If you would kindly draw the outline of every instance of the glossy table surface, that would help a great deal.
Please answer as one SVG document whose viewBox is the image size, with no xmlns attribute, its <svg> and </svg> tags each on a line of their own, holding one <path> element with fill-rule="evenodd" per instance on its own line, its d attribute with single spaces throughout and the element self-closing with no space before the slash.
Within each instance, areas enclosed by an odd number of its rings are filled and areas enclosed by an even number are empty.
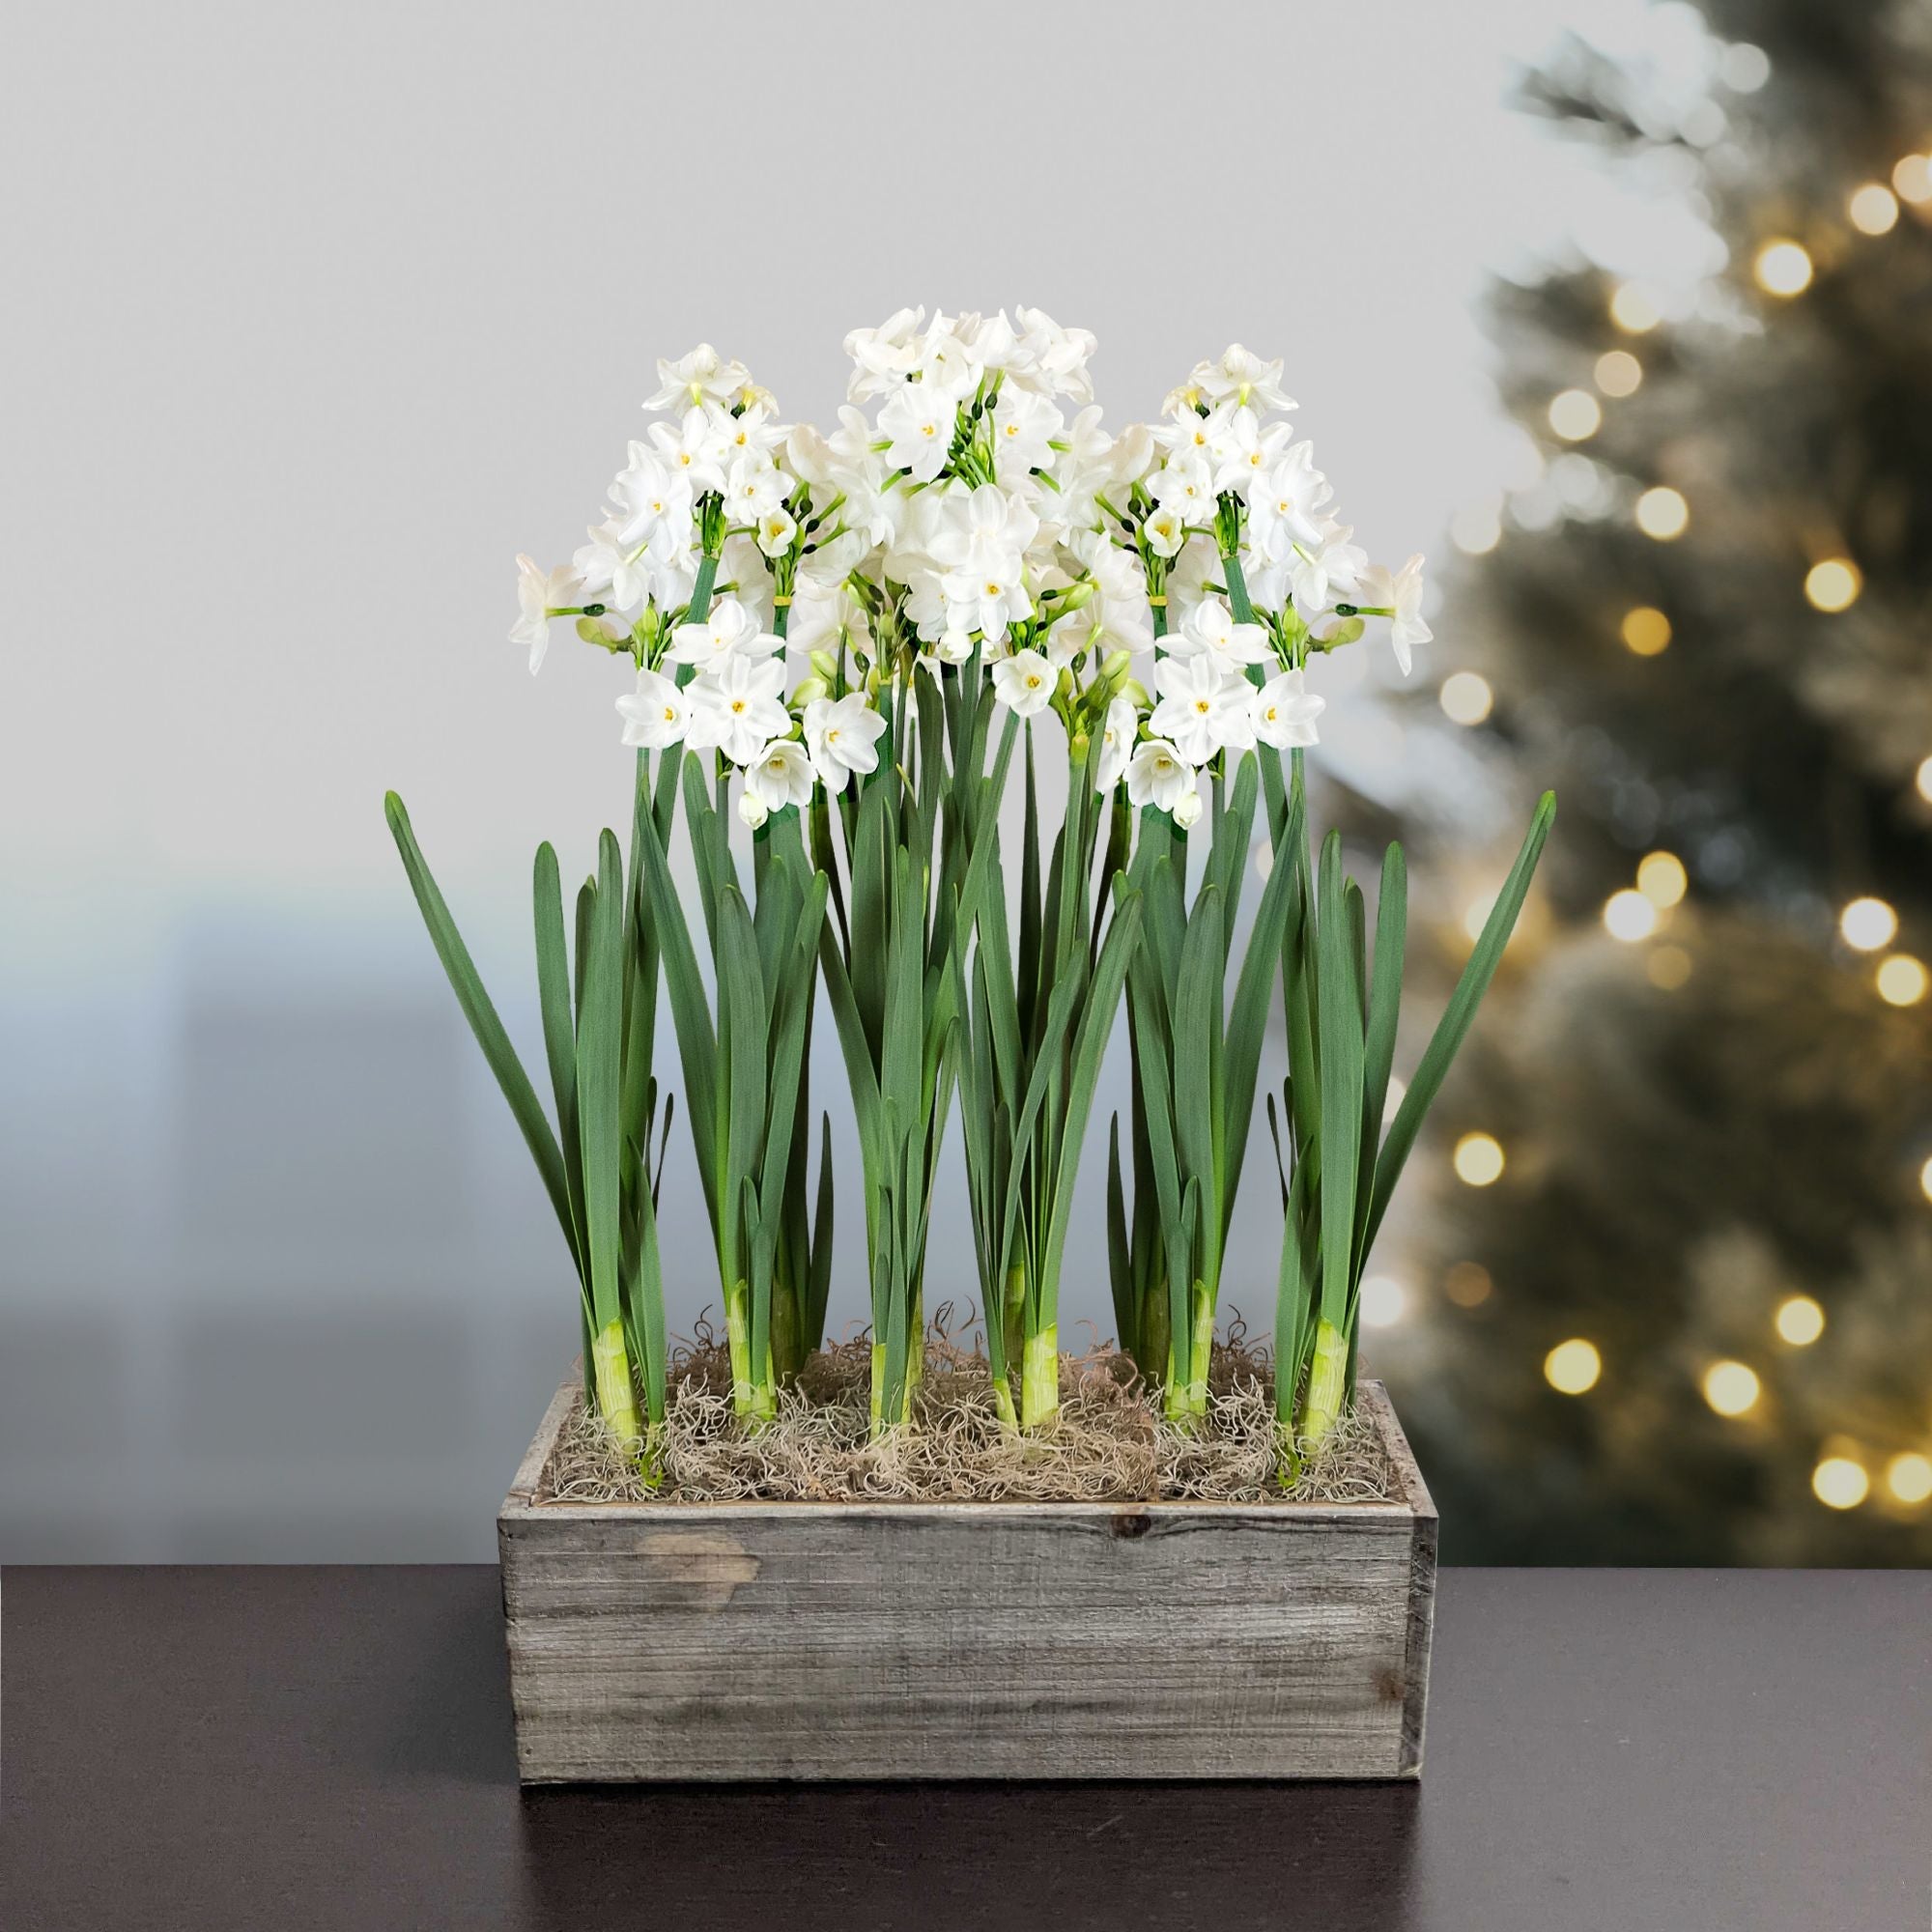
<svg viewBox="0 0 1932 1932">
<path fill-rule="evenodd" d="M 1605 1932 L 1919 1932 L 1932 1923 L 1932 1577 L 1922 1574 L 1447 1570 L 1441 1577 L 1425 1774 L 1419 1786 L 933 1785 L 555 1790 L 523 1796 L 516 1785 L 496 1571 L 450 1568 L 10 1569 L 0 1585 L 0 1924 L 23 1932 L 256 1928 L 1160 1928 Z"/>
</svg>

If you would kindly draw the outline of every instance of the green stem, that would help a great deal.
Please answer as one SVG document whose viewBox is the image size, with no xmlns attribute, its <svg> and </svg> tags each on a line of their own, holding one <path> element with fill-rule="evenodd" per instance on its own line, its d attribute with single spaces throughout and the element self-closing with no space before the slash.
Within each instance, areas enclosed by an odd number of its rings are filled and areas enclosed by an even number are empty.
<svg viewBox="0 0 1932 1932">
<path fill-rule="evenodd" d="M 599 1413 L 613 1435 L 627 1443 L 639 1439 L 643 1434 L 637 1405 L 634 1382 L 621 1320 L 612 1320 L 594 1337 L 592 1375 Z"/>
<path fill-rule="evenodd" d="M 1056 1419 L 1059 1411 L 1059 1354 L 1057 1341 L 1057 1325 L 1050 1325 L 1027 1337 L 1024 1350 L 1020 1426 L 1030 1430 Z"/>
<path fill-rule="evenodd" d="M 742 1422 L 754 1429 L 771 1420 L 777 1411 L 771 1350 L 768 1342 L 762 1364 L 753 1362 L 748 1284 L 741 1282 L 726 1296 L 727 1338 L 732 1371 L 734 1410 Z"/>
<path fill-rule="evenodd" d="M 1340 1415 L 1346 1395 L 1349 1344 L 1341 1329 L 1324 1319 L 1318 1323 L 1302 1435 L 1302 1439 L 1311 1454 L 1320 1447 Z"/>
</svg>

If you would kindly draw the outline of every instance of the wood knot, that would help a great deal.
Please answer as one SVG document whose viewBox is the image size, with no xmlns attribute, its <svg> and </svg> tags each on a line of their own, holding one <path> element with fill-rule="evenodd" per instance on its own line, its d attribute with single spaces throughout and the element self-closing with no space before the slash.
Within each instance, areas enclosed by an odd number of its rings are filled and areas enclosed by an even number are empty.
<svg viewBox="0 0 1932 1932">
<path fill-rule="evenodd" d="M 1112 1534 L 1117 1538 L 1131 1540 L 1146 1536 L 1152 1526 L 1151 1517 L 1144 1511 L 1127 1510 L 1115 1512 L 1111 1520 Z"/>
</svg>

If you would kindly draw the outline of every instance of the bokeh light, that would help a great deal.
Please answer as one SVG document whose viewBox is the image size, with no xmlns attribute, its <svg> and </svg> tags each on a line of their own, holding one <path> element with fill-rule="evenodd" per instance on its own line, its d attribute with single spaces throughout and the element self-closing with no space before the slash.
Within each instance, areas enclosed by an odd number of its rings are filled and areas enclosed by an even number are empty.
<svg viewBox="0 0 1932 1932">
<path fill-rule="evenodd" d="M 1688 875 L 1682 861 L 1669 851 L 1659 850 L 1648 854 L 1638 865 L 1635 877 L 1637 890 L 1659 909 L 1667 909 L 1681 902 L 1688 889 Z"/>
<path fill-rule="evenodd" d="M 1492 686 L 1477 673 L 1464 670 L 1452 674 L 1441 687 L 1439 697 L 1442 710 L 1452 722 L 1464 726 L 1480 724 L 1490 715 L 1493 700 Z"/>
<path fill-rule="evenodd" d="M 1760 287 L 1770 294 L 1788 298 L 1803 293 L 1813 280 L 1812 259 L 1801 243 L 1787 239 L 1780 239 L 1763 245 L 1754 260 L 1753 275 Z"/>
<path fill-rule="evenodd" d="M 1775 1325 L 1779 1338 L 1793 1347 L 1806 1347 L 1816 1342 L 1824 1333 L 1826 1319 L 1823 1308 L 1813 1297 L 1803 1294 L 1793 1294 L 1781 1301 L 1776 1313 Z"/>
<path fill-rule="evenodd" d="M 1820 1461 L 1812 1473 L 1812 1489 L 1818 1499 L 1833 1509 L 1847 1510 L 1858 1507 L 1869 1493 L 1869 1478 L 1864 1468 L 1857 1462 L 1845 1456 L 1831 1456 Z"/>
<path fill-rule="evenodd" d="M 1391 1326 L 1401 1320 L 1406 1308 L 1406 1296 L 1403 1285 L 1391 1276 L 1375 1275 L 1363 1278 L 1360 1286 L 1359 1318 L 1363 1325 L 1379 1328 Z"/>
<path fill-rule="evenodd" d="M 1558 393 L 1548 406 L 1548 420 L 1555 434 L 1567 440 L 1581 440 L 1595 434 L 1602 424 L 1602 409 L 1596 398 L 1584 390 L 1574 388 Z"/>
<path fill-rule="evenodd" d="M 1487 1132 L 1476 1131 L 1462 1135 L 1455 1147 L 1453 1156 L 1454 1169 L 1459 1179 L 1471 1187 L 1486 1187 L 1498 1179 L 1504 1171 L 1506 1156 L 1500 1143 Z"/>
<path fill-rule="evenodd" d="M 1858 599 L 1862 587 L 1862 577 L 1857 565 L 1848 558 L 1834 557 L 1820 561 L 1811 567 L 1804 580 L 1804 594 L 1813 607 L 1824 612 L 1836 612 L 1846 610 Z"/>
<path fill-rule="evenodd" d="M 1544 1374 L 1551 1388 L 1567 1395 L 1581 1395 L 1596 1385 L 1602 1374 L 1602 1357 L 1596 1346 L 1586 1339 L 1573 1338 L 1558 1344 L 1545 1357 Z"/>
<path fill-rule="evenodd" d="M 1887 1464 L 1886 1477 L 1888 1487 L 1897 1501 L 1913 1506 L 1932 1496 L 1932 1459 L 1919 1452 L 1903 1452 L 1892 1457 Z"/>
<path fill-rule="evenodd" d="M 1912 954 L 1896 953 L 1888 957 L 1880 964 L 1875 977 L 1877 989 L 1882 999 L 1895 1007 L 1910 1007 L 1924 1000 L 1932 980 L 1924 964 Z"/>
<path fill-rule="evenodd" d="M 1762 1384 L 1756 1373 L 1744 1363 L 1726 1359 L 1712 1363 L 1703 1376 L 1701 1385 L 1705 1400 L 1714 1411 L 1725 1417 L 1738 1417 L 1747 1412 L 1758 1403 Z"/>
<path fill-rule="evenodd" d="M 1638 890 L 1624 889 L 1611 895 L 1604 907 L 1603 922 L 1610 936 L 1625 943 L 1633 943 L 1649 937 L 1657 928 L 1658 913 L 1656 905 Z"/>
<path fill-rule="evenodd" d="M 1847 203 L 1848 215 L 1855 227 L 1869 236 L 1880 236 L 1889 232 L 1896 223 L 1899 213 L 1898 200 L 1890 189 L 1879 183 L 1865 183 L 1853 191 Z"/>
<path fill-rule="evenodd" d="M 1873 952 L 1888 946 L 1896 934 L 1898 925 L 1896 913 L 1887 901 L 1873 896 L 1861 896 L 1846 904 L 1840 915 L 1839 929 L 1846 943 L 1859 951 Z"/>
<path fill-rule="evenodd" d="M 1642 493 L 1636 503 L 1636 522 L 1643 533 L 1658 541 L 1671 541 L 1682 535 L 1689 524 L 1689 504 L 1681 493 L 1667 486 L 1657 486 Z"/>
<path fill-rule="evenodd" d="M 1667 648 L 1672 639 L 1672 626 L 1664 612 L 1653 607 L 1639 605 L 1628 611 L 1622 620 L 1621 635 L 1625 645 L 1635 655 L 1646 658 L 1658 655 Z"/>
<path fill-rule="evenodd" d="M 1619 286 L 1612 295 L 1610 305 L 1611 318 L 1619 327 L 1630 333 L 1645 333 L 1655 328 L 1662 320 L 1662 314 L 1653 298 L 1639 286 L 1627 283 Z"/>
<path fill-rule="evenodd" d="M 1642 381 L 1643 369 L 1637 357 L 1625 350 L 1612 350 L 1600 356 L 1595 364 L 1594 379 L 1599 388 L 1605 395 L 1614 398 L 1627 397 L 1635 392 Z"/>
</svg>

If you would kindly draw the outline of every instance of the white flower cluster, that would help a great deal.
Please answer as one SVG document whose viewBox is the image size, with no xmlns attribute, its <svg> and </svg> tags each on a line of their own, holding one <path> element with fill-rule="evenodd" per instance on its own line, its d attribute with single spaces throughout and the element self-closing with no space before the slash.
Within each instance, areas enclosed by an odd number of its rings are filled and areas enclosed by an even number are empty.
<svg viewBox="0 0 1932 1932">
<path fill-rule="evenodd" d="M 1094 781 L 1190 825 L 1201 813 L 1200 776 L 1232 753 L 1313 744 L 1323 700 L 1303 688 L 1307 658 L 1359 638 L 1366 616 L 1387 616 L 1401 668 L 1423 639 L 1421 557 L 1394 572 L 1373 565 L 1330 511 L 1331 487 L 1285 421 L 1281 367 L 1235 345 L 1168 395 L 1160 425 L 1105 433 L 1087 371 L 1094 338 L 1023 307 L 990 316 L 905 310 L 846 337 L 853 372 L 836 433 L 777 423 L 773 397 L 707 345 L 659 367 L 661 385 L 645 407 L 672 412 L 635 443 L 610 493 L 610 511 L 566 569 L 548 572 L 520 557 L 522 616 L 511 635 L 540 667 L 553 618 L 575 615 L 581 637 L 636 660 L 637 689 L 618 699 L 626 745 L 715 752 L 744 776 L 741 814 L 752 823 L 877 770 L 895 684 L 917 676 L 986 675 L 998 702 L 1025 719 L 1054 708 L 1073 742 L 1097 737 Z M 810 665 L 787 692 L 787 653 Z"/>
</svg>

